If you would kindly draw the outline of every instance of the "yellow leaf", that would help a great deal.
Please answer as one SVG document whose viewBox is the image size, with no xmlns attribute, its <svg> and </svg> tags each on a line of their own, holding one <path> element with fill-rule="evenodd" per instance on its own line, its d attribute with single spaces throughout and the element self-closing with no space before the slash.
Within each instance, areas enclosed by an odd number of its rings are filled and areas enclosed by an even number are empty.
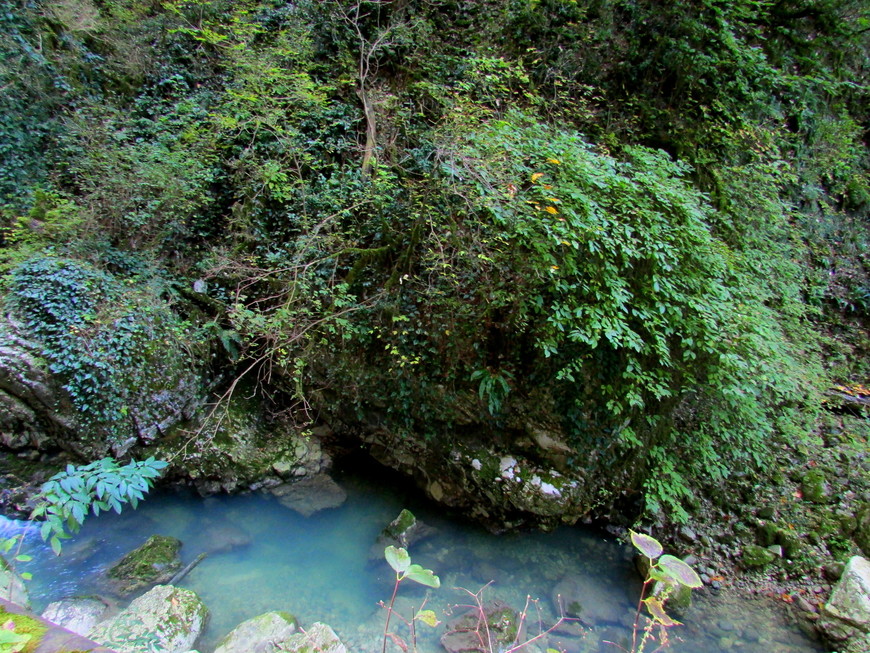
<svg viewBox="0 0 870 653">
<path fill-rule="evenodd" d="M 551 206 L 547 206 L 545 210 L 549 213 L 552 214 L 556 214 L 559 212 L 558 211 L 555 207 Z"/>
<path fill-rule="evenodd" d="M 663 602 L 654 596 L 643 600 L 653 619 L 665 627 L 669 627 L 682 624 L 680 622 L 676 621 L 666 614 Z"/>
<path fill-rule="evenodd" d="M 415 619 L 421 621 L 434 628 L 441 623 L 437 618 L 435 612 L 431 610 L 421 610 L 416 614 Z"/>
<path fill-rule="evenodd" d="M 544 176 L 544 173 L 536 172 L 538 173 L 534 173 L 531 175 L 531 179 L 532 183 L 536 183 L 540 178 Z"/>
<path fill-rule="evenodd" d="M 547 162 L 553 164 L 558 165 L 561 163 L 560 160 L 559 160 L 555 158 L 549 158 L 548 157 Z"/>
</svg>

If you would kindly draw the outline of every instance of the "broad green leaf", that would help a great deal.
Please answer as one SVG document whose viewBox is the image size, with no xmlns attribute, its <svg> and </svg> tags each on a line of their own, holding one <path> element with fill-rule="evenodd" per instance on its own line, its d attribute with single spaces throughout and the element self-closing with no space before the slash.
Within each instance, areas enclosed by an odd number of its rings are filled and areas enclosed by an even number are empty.
<svg viewBox="0 0 870 653">
<path fill-rule="evenodd" d="M 25 580 L 32 580 L 33 577 L 31 572 L 24 572 L 20 574 L 21 578 Z"/>
<path fill-rule="evenodd" d="M 437 618 L 435 612 L 432 610 L 419 610 L 415 616 L 415 620 L 421 621 L 426 624 L 433 628 L 438 626 L 440 622 Z"/>
<path fill-rule="evenodd" d="M 50 541 L 51 548 L 58 557 L 61 553 L 62 548 L 60 540 L 57 536 L 53 536 Z"/>
<path fill-rule="evenodd" d="M 32 556 L 24 554 L 21 554 L 14 557 L 15 560 L 21 562 L 28 562 L 32 560 Z"/>
<path fill-rule="evenodd" d="M 702 581 L 698 575 L 688 564 L 676 557 L 669 555 L 663 555 L 658 562 L 658 566 L 668 575 L 674 580 L 681 584 L 690 588 L 698 588 L 702 587 Z"/>
<path fill-rule="evenodd" d="M 663 546 L 653 537 L 643 534 L 630 531 L 630 535 L 632 543 L 641 553 L 651 559 L 656 559 L 663 553 Z"/>
<path fill-rule="evenodd" d="M 440 587 L 440 579 L 436 576 L 432 570 L 425 569 L 421 566 L 417 564 L 411 564 L 406 572 L 404 577 L 429 587 L 436 588 Z"/>
<path fill-rule="evenodd" d="M 407 571 L 411 563 L 410 557 L 406 549 L 400 548 L 391 545 L 385 548 L 384 554 L 386 560 L 396 573 L 401 574 Z"/>
</svg>

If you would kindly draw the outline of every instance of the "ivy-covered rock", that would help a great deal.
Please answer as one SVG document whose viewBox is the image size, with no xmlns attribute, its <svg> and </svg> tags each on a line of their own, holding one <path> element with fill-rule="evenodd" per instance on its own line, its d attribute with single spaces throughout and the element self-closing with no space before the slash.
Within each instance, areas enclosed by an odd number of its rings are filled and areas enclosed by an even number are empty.
<svg viewBox="0 0 870 653">
<path fill-rule="evenodd" d="M 181 567 L 181 561 L 179 552 L 182 545 L 181 541 L 174 537 L 158 535 L 153 535 L 141 546 L 125 556 L 107 572 L 113 587 L 121 596 L 128 595 L 142 588 L 170 580 Z"/>
<path fill-rule="evenodd" d="M 208 609 L 195 592 L 167 585 L 158 585 L 133 601 L 128 607 L 115 617 L 101 624 L 89 634 L 90 638 L 120 653 L 140 653 L 144 650 L 154 653 L 183 653 L 193 648 L 196 641 L 204 628 L 208 615 Z"/>
<path fill-rule="evenodd" d="M 379 535 L 369 554 L 369 558 L 373 560 L 379 560 L 383 558 L 385 548 L 390 545 L 407 549 L 413 544 L 432 535 L 436 530 L 420 521 L 416 517 L 409 509 L 403 509 L 397 517 L 389 524 L 383 530 Z"/>
<path fill-rule="evenodd" d="M 291 614 L 286 612 L 269 612 L 245 621 L 239 625 L 217 643 L 214 653 L 249 653 L 254 650 L 258 653 L 270 653 L 285 650 L 285 642 L 299 631 L 297 619 Z"/>
</svg>

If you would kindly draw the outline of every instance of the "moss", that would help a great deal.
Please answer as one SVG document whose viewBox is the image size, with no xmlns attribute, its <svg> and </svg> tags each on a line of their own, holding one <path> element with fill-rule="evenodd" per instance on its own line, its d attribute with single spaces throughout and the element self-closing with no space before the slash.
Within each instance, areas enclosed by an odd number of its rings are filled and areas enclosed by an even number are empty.
<svg viewBox="0 0 870 653">
<path fill-rule="evenodd" d="M 37 619 L 27 615 L 8 612 L 0 606 L 0 624 L 5 624 L 11 620 L 15 625 L 15 632 L 18 634 L 26 634 L 31 635 L 31 638 L 22 650 L 22 653 L 32 653 L 38 647 L 48 630 L 47 626 Z"/>
<path fill-rule="evenodd" d="M 176 538 L 158 535 L 153 535 L 142 546 L 127 555 L 108 571 L 108 576 L 120 582 L 123 587 L 123 591 L 130 591 L 151 582 L 156 582 L 167 577 L 179 569 L 181 565 L 178 553 L 182 543 Z"/>
</svg>

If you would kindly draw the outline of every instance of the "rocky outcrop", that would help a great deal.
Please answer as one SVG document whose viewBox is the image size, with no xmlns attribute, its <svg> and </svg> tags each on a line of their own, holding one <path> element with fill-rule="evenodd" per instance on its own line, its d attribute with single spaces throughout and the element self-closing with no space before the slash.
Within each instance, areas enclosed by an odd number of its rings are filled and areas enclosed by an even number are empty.
<svg viewBox="0 0 870 653">
<path fill-rule="evenodd" d="M 227 635 L 219 641 L 213 653 L 272 653 L 285 650 L 285 642 L 299 632 L 298 623 L 294 616 L 285 612 L 270 612 L 245 621 L 235 628 Z"/>
<path fill-rule="evenodd" d="M 870 562 L 859 556 L 853 556 L 849 561 L 829 600 L 823 607 L 820 625 L 824 633 L 834 642 L 848 642 L 853 649 L 862 642 L 870 642 Z"/>
<path fill-rule="evenodd" d="M 112 588 L 121 596 L 129 595 L 142 588 L 169 581 L 181 567 L 180 550 L 182 543 L 177 538 L 159 535 L 153 535 L 141 546 L 125 556 L 107 572 Z"/>
<path fill-rule="evenodd" d="M 132 602 L 128 607 L 115 617 L 101 624 L 88 637 L 120 653 L 140 653 L 143 649 L 155 653 L 182 653 L 193 648 L 206 623 L 208 610 L 195 592 L 167 585 L 158 585 Z"/>
<path fill-rule="evenodd" d="M 106 618 L 109 611 L 109 607 L 106 602 L 96 597 L 70 597 L 49 604 L 43 612 L 42 617 L 70 631 L 82 636 L 86 636 L 95 629 L 98 624 Z"/>
</svg>

